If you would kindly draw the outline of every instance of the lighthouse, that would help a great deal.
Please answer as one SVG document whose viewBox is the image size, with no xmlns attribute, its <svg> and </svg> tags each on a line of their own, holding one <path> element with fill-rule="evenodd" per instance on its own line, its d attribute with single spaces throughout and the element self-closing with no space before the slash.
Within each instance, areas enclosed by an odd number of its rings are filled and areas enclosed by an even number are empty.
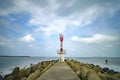
<svg viewBox="0 0 120 80">
<path fill-rule="evenodd" d="M 60 44 L 60 48 L 57 52 L 59 57 L 59 61 L 62 62 L 64 61 L 64 56 L 66 52 L 67 51 L 63 49 L 63 41 L 64 37 L 63 34 L 59 34 Z"/>
</svg>

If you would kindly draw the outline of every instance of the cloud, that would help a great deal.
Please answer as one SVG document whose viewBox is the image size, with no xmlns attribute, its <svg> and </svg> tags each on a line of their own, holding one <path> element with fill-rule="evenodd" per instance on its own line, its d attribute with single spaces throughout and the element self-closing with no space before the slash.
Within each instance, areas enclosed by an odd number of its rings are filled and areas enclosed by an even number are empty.
<svg viewBox="0 0 120 80">
<path fill-rule="evenodd" d="M 11 42 L 11 40 L 1 37 L 0 38 L 0 45 L 5 46 L 10 46 Z"/>
<path fill-rule="evenodd" d="M 71 39 L 73 41 L 79 41 L 80 40 L 79 37 L 75 36 L 72 36 Z"/>
<path fill-rule="evenodd" d="M 23 37 L 19 39 L 19 41 L 27 43 L 30 43 L 35 41 L 35 38 L 30 34 L 28 34 Z"/>
<path fill-rule="evenodd" d="M 61 16 L 57 14 L 59 14 L 58 12 L 60 11 L 56 12 L 56 10 L 51 11 L 50 13 L 46 12 L 48 10 L 44 9 L 43 12 L 39 12 L 42 14 L 40 15 L 31 15 L 34 17 L 30 19 L 28 23 L 28 24 L 36 26 L 39 26 L 39 28 L 37 28 L 38 33 L 40 30 L 40 32 L 42 31 L 43 33 L 48 35 L 49 33 L 49 35 L 53 34 L 57 32 L 60 33 L 60 32 L 64 33 L 64 32 L 67 28 L 67 27 L 71 26 L 75 28 L 76 27 L 81 27 L 85 26 L 94 22 L 94 20 L 95 20 L 102 15 L 106 13 L 106 14 L 110 15 L 111 13 L 114 14 L 118 9 L 117 7 L 117 10 L 115 6 L 114 9 L 112 9 L 111 11 L 110 6 L 106 8 L 103 7 L 99 5 L 92 5 L 88 7 L 83 10 L 82 11 L 81 13 L 79 9 L 76 11 L 75 12 L 71 9 L 74 13 L 70 13 L 69 15 Z M 60 8 L 63 6 L 57 3 L 59 6 L 58 10 L 59 8 L 61 11 L 68 12 L 67 11 L 67 10 L 65 11 L 65 8 L 64 8 L 61 10 Z M 43 25 L 45 26 L 40 26 Z"/>
<path fill-rule="evenodd" d="M 35 32 L 43 32 L 45 34 L 49 35 L 53 34 L 57 32 L 58 33 L 64 33 L 64 32 L 67 28 L 67 27 L 71 26 L 75 28 L 75 27 L 79 26 L 80 27 L 87 25 L 93 22 L 100 14 L 100 12 L 101 8 L 97 6 L 93 6 L 88 9 L 84 11 L 79 14 L 72 14 L 68 16 L 63 17 L 65 18 L 55 15 L 55 13 L 48 13 L 50 14 L 46 13 L 47 14 L 40 13 L 43 15 L 31 15 L 34 17 L 30 19 L 28 23 L 30 26 L 36 26 L 39 27 L 35 29 Z M 99 13 L 96 12 L 100 11 L 99 12 Z"/>
<path fill-rule="evenodd" d="M 54 0 L 51 1 L 47 0 L 43 1 L 39 0 L 34 1 L 30 0 L 21 0 L 23 1 L 15 0 L 11 0 L 10 2 L 11 4 L 4 8 L 5 9 L 0 8 L 0 15 L 8 15 L 13 13 L 13 14 L 25 12 L 29 14 L 30 14 L 30 18 L 27 23 L 30 26 L 37 26 L 37 28 L 35 27 L 34 31 L 39 33 L 40 32 L 41 32 L 46 35 L 51 35 L 57 32 L 58 33 L 63 32 L 70 26 L 74 27 L 78 26 L 80 27 L 93 23 L 94 19 L 95 20 L 103 14 L 114 15 L 114 13 L 120 9 L 118 5 L 119 5 L 119 2 L 115 5 L 114 6 L 115 2 L 109 2 L 109 5 L 107 2 L 99 1 L 99 2 L 92 0 L 88 2 L 89 1 L 83 0 L 82 1 L 76 0 L 65 1 L 61 0 L 62 1 Z M 3 1 L 5 5 L 8 3 Z M 85 4 L 86 2 L 86 5 L 82 5 Z M 106 4 L 108 5 L 105 5 Z"/>
<path fill-rule="evenodd" d="M 55 33 L 60 33 L 64 32 L 64 31 L 66 28 L 67 24 L 64 19 L 58 18 L 60 19 L 48 20 L 44 23 L 42 24 L 41 22 L 41 25 L 38 25 L 40 26 L 33 31 L 40 33 L 39 32 L 45 33 L 43 34 L 47 35 L 51 35 Z M 35 18 L 35 22 L 38 22 L 36 20 Z"/>
<path fill-rule="evenodd" d="M 115 41 L 119 39 L 117 38 L 112 36 L 101 34 L 96 34 L 91 37 L 84 38 L 80 38 L 76 36 L 72 36 L 71 39 L 73 41 L 78 41 L 86 43 L 86 44 L 91 43 L 101 43 Z"/>
</svg>

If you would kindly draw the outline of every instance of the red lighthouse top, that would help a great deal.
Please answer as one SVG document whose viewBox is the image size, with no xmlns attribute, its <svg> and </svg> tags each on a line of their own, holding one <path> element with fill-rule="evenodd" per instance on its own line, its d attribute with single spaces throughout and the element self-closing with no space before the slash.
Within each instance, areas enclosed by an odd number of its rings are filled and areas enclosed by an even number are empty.
<svg viewBox="0 0 120 80">
<path fill-rule="evenodd" d="M 60 42 L 63 42 L 63 36 L 64 35 L 60 34 Z"/>
</svg>

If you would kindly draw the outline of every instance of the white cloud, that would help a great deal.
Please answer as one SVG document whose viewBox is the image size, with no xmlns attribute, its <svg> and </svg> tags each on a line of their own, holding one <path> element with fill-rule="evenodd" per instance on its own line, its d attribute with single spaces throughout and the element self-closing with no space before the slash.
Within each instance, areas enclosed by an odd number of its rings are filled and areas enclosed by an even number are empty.
<svg viewBox="0 0 120 80">
<path fill-rule="evenodd" d="M 62 17 L 56 15 L 56 12 L 49 12 L 51 13 L 46 12 L 46 9 L 42 10 L 44 11 L 39 13 L 41 13 L 41 15 L 32 15 L 33 17 L 29 20 L 28 24 L 31 25 L 38 26 L 40 27 L 34 30 L 38 32 L 40 31 L 41 33 L 41 31 L 45 34 L 50 35 L 56 33 L 56 32 L 61 33 L 61 32 L 63 33 L 68 26 L 69 28 L 69 25 L 75 28 L 75 26 L 79 26 L 80 27 L 85 26 L 92 23 L 94 20 L 106 12 L 109 14 L 110 10 L 110 9 L 105 8 L 101 6 L 96 5 L 92 5 L 94 6 L 89 6 L 91 7 L 87 8 L 81 12 L 80 13 L 78 12 Z M 113 13 L 117 10 L 112 10 L 111 12 L 113 12 Z M 45 26 L 40 26 L 43 25 Z"/>
<path fill-rule="evenodd" d="M 72 35 L 71 40 L 76 41 L 80 41 L 86 43 L 101 43 L 113 41 L 116 41 L 118 38 L 112 36 L 101 34 L 96 34 L 91 37 L 84 38 L 80 38 L 76 36 L 73 36 Z"/>
<path fill-rule="evenodd" d="M 61 33 L 59 32 L 64 32 L 67 26 L 68 28 L 68 25 L 72 25 L 73 27 L 75 26 L 79 26 L 86 25 L 92 23 L 93 19 L 94 21 L 99 14 L 100 16 L 100 12 L 101 8 L 97 6 L 93 6 L 85 10 L 79 14 L 78 13 L 72 14 L 68 16 L 63 17 L 65 18 L 58 16 L 57 17 L 55 13 L 49 13 L 48 15 L 48 11 L 46 14 L 46 11 L 41 12 L 40 11 L 41 15 L 37 14 L 33 15 L 35 14 L 31 15 L 34 16 L 29 20 L 28 24 L 31 26 L 40 26 L 34 30 L 37 32 L 43 32 L 45 34 L 50 35 L 56 32 Z M 96 12 L 100 11 L 99 12 L 99 13 Z"/>
<path fill-rule="evenodd" d="M 75 36 L 72 36 L 71 39 L 73 41 L 79 41 L 80 40 L 79 37 Z"/>
<path fill-rule="evenodd" d="M 63 19 L 59 18 L 53 18 L 53 20 L 46 19 L 47 21 L 46 22 L 42 24 L 43 23 L 39 24 L 39 27 L 35 29 L 35 32 L 39 32 L 37 33 L 42 32 L 46 35 L 50 35 L 56 33 L 60 33 L 64 32 L 65 29 L 67 25 L 67 23 L 65 22 L 68 22 Z M 37 22 L 36 19 L 34 19 L 35 21 L 34 22 Z M 32 24 L 36 25 L 34 23 Z M 43 25 L 45 26 L 40 26 Z M 38 21 L 38 23 L 39 23 L 39 22 Z"/>
<path fill-rule="evenodd" d="M 30 34 L 28 34 L 23 37 L 19 39 L 19 41 L 27 43 L 30 43 L 35 41 L 35 38 Z"/>
<path fill-rule="evenodd" d="M 105 35 L 101 34 L 97 34 L 93 35 L 94 36 L 87 38 L 83 38 L 79 40 L 86 43 L 100 43 L 105 42 L 112 41 L 116 40 L 116 38 L 112 36 Z"/>
<path fill-rule="evenodd" d="M 74 0 L 69 1 L 65 2 L 66 1 L 60 1 L 60 2 L 56 0 L 48 1 L 46 0 L 44 4 L 48 4 L 46 6 L 42 6 L 42 4 L 38 5 L 38 3 L 42 3 L 41 1 L 37 1 L 23 0 L 21 1 L 17 0 L 13 0 L 13 6 L 10 7 L 5 9 L 0 9 L 0 15 L 7 15 L 14 12 L 14 14 L 17 13 L 26 12 L 30 14 L 31 16 L 29 22 L 28 20 L 28 25 L 31 26 L 37 26 L 34 31 L 37 32 L 42 32 L 47 35 L 50 35 L 55 33 L 58 32 L 58 33 L 66 31 L 65 30 L 67 26 L 70 25 L 74 27 L 77 26 L 81 27 L 82 26 L 90 24 L 97 18 L 103 14 L 107 13 L 108 14 L 113 14 L 118 10 L 119 10 L 118 4 L 117 4 L 114 6 L 111 1 L 109 5 L 110 6 L 100 6 L 100 3 L 96 3 L 96 1 L 91 1 L 89 5 L 81 5 L 82 3 L 86 3 L 86 1 L 80 1 L 79 3 L 79 0 L 74 1 Z M 63 3 L 65 4 L 63 8 Z M 71 9 L 73 7 L 76 9 Z M 70 15 L 65 15 L 67 13 Z M 82 8 L 77 8 L 80 7 Z M 61 16 L 62 15 L 64 16 Z"/>
</svg>

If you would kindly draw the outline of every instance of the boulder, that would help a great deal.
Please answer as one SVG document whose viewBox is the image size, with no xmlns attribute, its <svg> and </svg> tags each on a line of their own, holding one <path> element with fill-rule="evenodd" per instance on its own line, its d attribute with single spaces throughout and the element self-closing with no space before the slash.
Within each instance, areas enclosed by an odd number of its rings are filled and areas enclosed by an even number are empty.
<svg viewBox="0 0 120 80">
<path fill-rule="evenodd" d="M 120 79 L 117 78 L 113 76 L 107 76 L 107 80 L 120 80 Z"/>
<path fill-rule="evenodd" d="M 35 74 L 35 79 L 39 77 L 40 75 L 40 70 L 36 70 L 34 74 Z"/>
<path fill-rule="evenodd" d="M 107 72 L 107 73 L 115 75 L 114 74 L 120 73 L 113 70 L 108 69 L 110 68 L 104 68 L 100 71 L 103 73 Z"/>
<path fill-rule="evenodd" d="M 17 75 L 19 73 L 20 69 L 19 67 L 15 67 L 15 68 L 12 73 L 12 75 Z"/>
<path fill-rule="evenodd" d="M 40 70 L 41 68 L 41 63 L 38 63 L 37 70 Z"/>
<path fill-rule="evenodd" d="M 80 68 L 78 64 L 75 62 L 69 61 L 67 62 L 70 66 L 75 72 L 79 71 L 79 67 Z"/>
<path fill-rule="evenodd" d="M 4 76 L 4 80 L 9 76 L 13 74 L 8 74 Z"/>
<path fill-rule="evenodd" d="M 27 80 L 34 80 L 34 76 L 35 77 L 34 73 L 32 73 L 28 76 Z"/>
<path fill-rule="evenodd" d="M 24 77 L 19 80 L 28 80 L 26 79 L 28 78 Z"/>
<path fill-rule="evenodd" d="M 87 63 L 85 66 L 87 68 L 92 68 L 92 66 L 91 65 Z"/>
<path fill-rule="evenodd" d="M 75 73 L 79 76 L 80 76 L 80 72 L 79 70 Z"/>
<path fill-rule="evenodd" d="M 38 71 L 35 71 L 35 73 L 31 73 L 28 77 L 27 80 L 34 80 L 38 78 L 40 74 L 40 70 L 36 70 Z"/>
<path fill-rule="evenodd" d="M 107 76 L 109 76 L 107 74 L 99 73 L 98 74 L 102 80 L 107 80 Z"/>
<path fill-rule="evenodd" d="M 49 64 L 49 61 L 42 61 L 41 63 L 41 67 L 44 68 Z"/>
<path fill-rule="evenodd" d="M 26 70 L 25 76 L 26 75 L 27 78 L 31 73 L 31 70 L 32 69 L 28 68 Z"/>
<path fill-rule="evenodd" d="M 12 75 L 10 75 L 8 76 L 3 80 L 14 80 L 14 76 Z"/>
<path fill-rule="evenodd" d="M 19 77 L 17 78 L 21 78 L 26 76 L 26 68 L 25 70 L 24 68 L 20 70 L 17 76 Z"/>
<path fill-rule="evenodd" d="M 99 73 L 100 78 L 103 80 L 120 80 L 119 78 L 112 75 L 110 75 L 107 73 Z"/>
<path fill-rule="evenodd" d="M 105 72 L 109 72 L 109 68 L 103 68 L 102 71 Z"/>
<path fill-rule="evenodd" d="M 0 74 L 0 80 L 3 80 L 3 78 Z"/>
<path fill-rule="evenodd" d="M 120 73 L 118 73 L 114 75 L 116 77 L 120 79 Z"/>
<path fill-rule="evenodd" d="M 73 65 L 74 71 L 76 72 L 80 70 L 80 66 L 78 64 L 74 64 L 76 65 Z"/>
<path fill-rule="evenodd" d="M 87 75 L 87 80 L 101 80 L 101 79 L 95 71 L 91 69 L 91 71 L 90 69 Z"/>
<path fill-rule="evenodd" d="M 88 71 L 88 69 L 84 67 L 81 66 L 80 71 L 79 77 L 83 80 L 86 80 L 87 75 Z"/>
<path fill-rule="evenodd" d="M 102 69 L 98 66 L 95 66 L 93 69 L 98 73 L 99 71 L 100 73 Z"/>
</svg>

